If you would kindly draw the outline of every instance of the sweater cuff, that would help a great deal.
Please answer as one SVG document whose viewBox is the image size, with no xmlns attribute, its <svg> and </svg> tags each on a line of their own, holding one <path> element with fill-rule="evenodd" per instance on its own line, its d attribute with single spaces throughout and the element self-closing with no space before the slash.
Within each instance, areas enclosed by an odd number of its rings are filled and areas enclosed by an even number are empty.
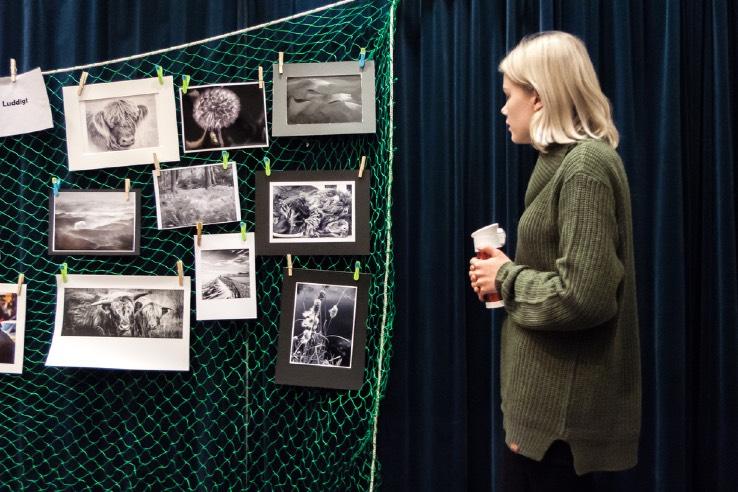
<svg viewBox="0 0 738 492">
<path fill-rule="evenodd" d="M 510 273 L 515 264 L 512 260 L 508 262 L 503 264 L 498 270 L 495 280 L 495 286 L 498 293 L 502 296 L 503 285 Z"/>
</svg>

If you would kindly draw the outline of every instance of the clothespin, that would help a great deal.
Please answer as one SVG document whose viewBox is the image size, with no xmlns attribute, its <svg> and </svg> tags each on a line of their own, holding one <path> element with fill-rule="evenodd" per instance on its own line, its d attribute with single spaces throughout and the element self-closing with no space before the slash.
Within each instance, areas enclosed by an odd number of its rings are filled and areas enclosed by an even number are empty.
<svg viewBox="0 0 738 492">
<path fill-rule="evenodd" d="M 366 157 L 364 154 L 361 158 L 360 169 L 359 167 L 358 177 L 361 178 L 363 177 L 363 173 L 365 168 L 366 161 Z"/>
<path fill-rule="evenodd" d="M 246 225 L 245 222 L 241 221 L 240 224 L 241 235 L 241 239 L 244 243 L 247 239 Z"/>
<path fill-rule="evenodd" d="M 223 169 L 226 170 L 228 169 L 229 161 L 229 152 L 224 150 L 223 152 L 222 150 L 222 157 Z"/>
<path fill-rule="evenodd" d="M 80 96 L 83 90 L 86 83 L 86 81 L 88 77 L 88 72 L 83 71 L 80 77 L 79 84 L 77 92 L 78 96 Z"/>
<path fill-rule="evenodd" d="M 203 228 L 203 223 L 199 221 L 196 223 L 197 237 L 197 246 L 200 247 L 201 245 L 202 232 Z"/>
<path fill-rule="evenodd" d="M 160 175 L 160 165 L 157 153 L 153 153 L 154 167 L 154 175 L 157 177 L 161 176 Z"/>
<path fill-rule="evenodd" d="M 22 292 L 24 280 L 24 274 L 20 273 L 18 278 L 17 287 L 17 295 L 20 296 L 22 295 Z"/>
<path fill-rule="evenodd" d="M 278 70 L 279 74 L 281 75 L 283 74 L 284 56 L 284 52 L 279 52 L 278 55 L 278 65 L 279 63 Z"/>
<path fill-rule="evenodd" d="M 178 280 L 178 284 L 181 288 L 183 285 L 183 279 L 184 275 L 183 268 L 183 262 L 180 260 L 177 261 Z"/>
<path fill-rule="evenodd" d="M 355 264 L 355 268 L 353 278 L 356 281 L 360 280 L 359 279 L 359 275 L 361 263 L 358 261 L 356 261 Z"/>
<path fill-rule="evenodd" d="M 359 67 L 362 71 L 364 69 L 366 61 L 366 49 L 364 46 L 360 51 Z"/>
<path fill-rule="evenodd" d="M 66 283 L 68 279 L 67 274 L 68 276 L 68 266 L 66 262 L 61 265 L 60 271 L 62 279 L 63 282 Z"/>
<path fill-rule="evenodd" d="M 162 85 L 164 84 L 163 77 L 163 67 L 159 65 L 157 65 L 155 66 L 159 83 Z"/>
<path fill-rule="evenodd" d="M 287 254 L 287 262 L 288 276 L 292 276 L 292 258 L 291 254 Z"/>
<path fill-rule="evenodd" d="M 16 82 L 17 70 L 16 61 L 14 58 L 10 58 L 10 69 L 11 83 L 15 83 Z"/>
<path fill-rule="evenodd" d="M 52 183 L 53 193 L 55 197 L 58 196 L 62 180 L 61 179 L 54 176 L 53 178 L 52 176 Z"/>
<path fill-rule="evenodd" d="M 265 172 L 266 176 L 270 176 L 271 175 L 271 171 L 270 160 L 268 157 L 264 157 Z"/>
<path fill-rule="evenodd" d="M 126 201 L 129 201 L 130 184 L 130 180 L 131 179 L 127 178 L 125 180 L 125 197 Z"/>
<path fill-rule="evenodd" d="M 259 88 L 263 88 L 264 86 L 263 74 L 263 70 L 262 66 L 259 66 L 258 69 L 258 82 L 259 82 L 258 86 Z"/>
<path fill-rule="evenodd" d="M 190 80 L 190 76 L 188 75 L 183 75 L 182 78 L 182 93 L 186 95 L 188 88 Z"/>
</svg>

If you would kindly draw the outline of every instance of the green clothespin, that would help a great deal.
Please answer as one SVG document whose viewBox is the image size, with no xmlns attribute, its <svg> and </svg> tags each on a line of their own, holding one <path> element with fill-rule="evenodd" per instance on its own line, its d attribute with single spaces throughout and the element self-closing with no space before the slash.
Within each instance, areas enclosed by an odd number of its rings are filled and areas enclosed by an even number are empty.
<svg viewBox="0 0 738 492">
<path fill-rule="evenodd" d="M 183 75 L 182 78 L 182 85 L 181 89 L 183 94 L 186 94 L 187 92 L 190 80 L 190 76 L 188 75 Z"/>
<path fill-rule="evenodd" d="M 222 151 L 222 157 L 223 169 L 227 170 L 228 168 L 229 160 L 228 162 L 229 156 L 229 152 L 225 151 Z"/>
<path fill-rule="evenodd" d="M 270 167 L 271 162 L 269 158 L 267 157 L 264 158 L 265 172 L 266 176 L 270 176 L 271 174 L 271 165 Z"/>
<path fill-rule="evenodd" d="M 163 67 L 159 65 L 157 65 L 155 66 L 159 83 L 162 85 L 164 84 L 163 77 Z"/>
<path fill-rule="evenodd" d="M 356 281 L 360 280 L 359 279 L 359 275 L 361 263 L 358 261 L 356 261 L 355 264 L 355 268 L 353 278 Z"/>
<path fill-rule="evenodd" d="M 68 265 L 66 262 L 61 265 L 60 271 L 62 279 L 63 282 L 66 283 L 68 279 L 67 274 L 68 276 Z"/>
<path fill-rule="evenodd" d="M 241 239 L 244 243 L 247 239 L 246 225 L 245 222 L 241 221 L 240 224 L 241 235 Z"/>
</svg>

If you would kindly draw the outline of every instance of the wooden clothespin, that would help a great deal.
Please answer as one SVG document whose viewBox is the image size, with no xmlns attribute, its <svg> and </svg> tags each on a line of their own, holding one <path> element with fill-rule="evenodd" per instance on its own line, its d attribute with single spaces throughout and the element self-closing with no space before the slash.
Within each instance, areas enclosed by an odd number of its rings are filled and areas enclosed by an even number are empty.
<svg viewBox="0 0 738 492">
<path fill-rule="evenodd" d="M 356 261 L 355 264 L 355 268 L 353 277 L 354 281 L 359 281 L 361 263 L 358 261 Z"/>
<path fill-rule="evenodd" d="M 130 184 L 130 180 L 131 179 L 127 178 L 125 180 L 125 200 L 128 201 L 129 201 Z"/>
<path fill-rule="evenodd" d="M 61 275 L 62 279 L 63 282 L 66 283 L 68 279 L 67 274 L 68 276 L 68 266 L 66 262 L 61 265 L 60 270 Z"/>
<path fill-rule="evenodd" d="M 177 262 L 178 280 L 178 284 L 181 288 L 183 285 L 183 279 L 184 275 L 183 268 L 183 264 L 182 260 L 178 260 Z"/>
<path fill-rule="evenodd" d="M 86 83 L 86 81 L 88 77 L 88 72 L 83 71 L 80 77 L 77 93 L 79 97 L 81 95 Z"/>
<path fill-rule="evenodd" d="M 197 241 L 197 246 L 200 247 L 201 245 L 202 232 L 203 228 L 203 223 L 199 221 L 196 224 L 197 238 L 196 243 Z"/>
<path fill-rule="evenodd" d="M 366 157 L 364 154 L 361 158 L 360 166 L 358 174 L 358 177 L 361 178 L 363 177 L 363 173 L 365 168 L 366 161 Z"/>
<path fill-rule="evenodd" d="M 24 279 L 24 274 L 20 273 L 18 278 L 17 287 L 17 295 L 19 296 L 23 295 L 22 294 Z"/>
<path fill-rule="evenodd" d="M 366 61 L 366 48 L 362 47 L 360 51 L 359 67 L 361 71 L 362 70 L 364 69 Z"/>
<path fill-rule="evenodd" d="M 288 276 L 292 276 L 292 266 L 293 266 L 292 262 L 292 258 L 291 254 L 287 254 L 287 264 Z"/>
<path fill-rule="evenodd" d="M 259 82 L 258 86 L 259 88 L 263 88 L 264 87 L 263 70 L 262 66 L 259 66 L 258 69 L 258 82 Z"/>
<path fill-rule="evenodd" d="M 245 222 L 241 221 L 240 224 L 241 235 L 241 239 L 244 243 L 247 239 L 247 235 L 246 226 Z"/>
<path fill-rule="evenodd" d="M 10 58 L 10 69 L 11 83 L 15 83 L 16 82 L 17 72 L 17 68 L 16 61 L 14 58 Z"/>
<path fill-rule="evenodd" d="M 157 153 L 153 153 L 154 169 L 154 174 L 157 178 L 158 177 L 160 176 L 160 165 Z"/>
<path fill-rule="evenodd" d="M 278 57 L 278 71 L 281 76 L 283 74 L 284 56 L 284 52 L 279 52 Z"/>
</svg>

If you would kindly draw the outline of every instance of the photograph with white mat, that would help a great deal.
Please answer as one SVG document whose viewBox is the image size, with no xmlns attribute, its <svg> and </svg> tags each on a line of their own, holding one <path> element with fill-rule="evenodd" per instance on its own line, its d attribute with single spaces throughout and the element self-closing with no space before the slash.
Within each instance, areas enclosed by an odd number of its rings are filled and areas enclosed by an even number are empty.
<svg viewBox="0 0 738 492">
<path fill-rule="evenodd" d="M 55 324 L 51 347 L 46 362 L 46 366 L 84 367 L 118 369 L 189 371 L 190 311 L 190 277 L 182 277 L 182 286 L 178 276 L 67 275 L 67 281 L 57 274 L 57 300 Z"/>
<path fill-rule="evenodd" d="M 200 246 L 197 245 L 197 236 L 195 236 L 196 292 L 196 320 L 252 319 L 257 317 L 255 268 L 254 234 L 247 234 L 244 242 L 241 233 L 226 234 L 202 235 Z"/>
<path fill-rule="evenodd" d="M 18 284 L 2 283 L 0 287 L 0 373 L 22 374 L 23 367 L 25 322 L 26 314 L 26 299 L 27 285 L 18 286 Z"/>
</svg>

